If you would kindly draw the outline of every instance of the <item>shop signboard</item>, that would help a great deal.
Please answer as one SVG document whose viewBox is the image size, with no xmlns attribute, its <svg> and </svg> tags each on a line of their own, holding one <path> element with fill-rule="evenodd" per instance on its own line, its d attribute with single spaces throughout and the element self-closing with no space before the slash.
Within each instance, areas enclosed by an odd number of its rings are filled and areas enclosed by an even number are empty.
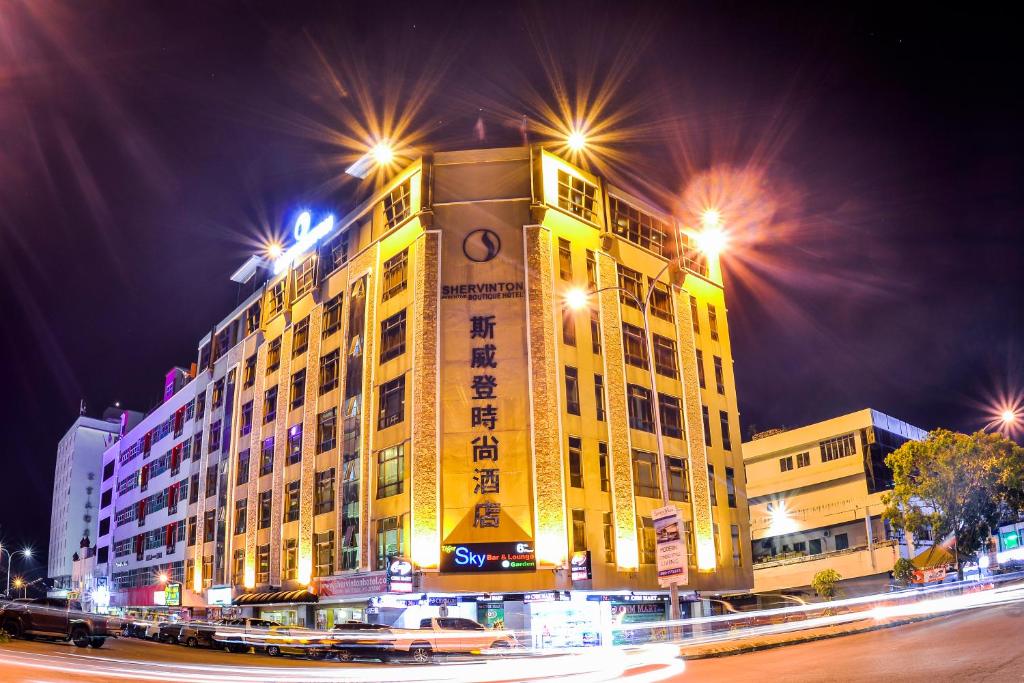
<svg viewBox="0 0 1024 683">
<path fill-rule="evenodd" d="M 164 588 L 165 602 L 166 606 L 173 607 L 181 607 L 181 583 L 168 583 Z"/>
<path fill-rule="evenodd" d="M 221 586 L 219 587 L 212 587 L 207 590 L 207 604 L 211 606 L 226 606 L 232 604 L 232 588 L 229 586 Z"/>
<path fill-rule="evenodd" d="M 388 562 L 387 576 L 390 592 L 396 592 L 407 593 L 413 591 L 413 566 L 411 562 L 403 558 L 397 557 L 389 557 Z"/>
<path fill-rule="evenodd" d="M 445 597 L 428 597 L 428 605 L 433 606 L 457 606 L 459 601 L 458 597 L 450 596 Z"/>
<path fill-rule="evenodd" d="M 652 516 L 656 539 L 656 560 L 657 574 L 659 585 L 666 586 L 673 584 L 687 585 L 688 581 L 687 553 L 682 533 L 683 523 L 678 510 L 673 504 L 652 510 Z"/>
<path fill-rule="evenodd" d="M 536 571 L 536 558 L 533 544 L 528 542 L 493 542 L 491 543 L 478 543 L 444 544 L 441 548 L 440 572 L 447 573 L 499 572 L 514 571 Z"/>
<path fill-rule="evenodd" d="M 388 592 L 388 580 L 386 570 L 357 575 L 318 577 L 314 579 L 312 586 L 313 592 L 321 598 L 378 594 Z"/>
<path fill-rule="evenodd" d="M 592 579 L 591 562 L 591 554 L 589 550 L 577 551 L 572 554 L 570 561 L 570 575 L 572 581 L 586 581 Z"/>
</svg>

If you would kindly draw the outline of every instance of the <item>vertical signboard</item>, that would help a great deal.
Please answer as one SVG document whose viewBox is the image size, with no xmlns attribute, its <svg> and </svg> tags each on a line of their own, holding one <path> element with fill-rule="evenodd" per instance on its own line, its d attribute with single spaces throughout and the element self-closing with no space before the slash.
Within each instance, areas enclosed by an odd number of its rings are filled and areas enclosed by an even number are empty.
<svg viewBox="0 0 1024 683">
<path fill-rule="evenodd" d="M 441 448 L 442 547 L 488 542 L 533 543 L 533 524 L 529 422 L 529 393 L 524 268 L 523 225 L 529 221 L 528 201 L 444 201 L 445 187 L 457 187 L 468 192 L 457 199 L 469 199 L 481 181 L 474 176 L 473 165 L 445 165 L 440 159 L 435 167 L 439 194 L 434 216 L 443 232 L 442 273 L 440 310 L 442 431 Z M 529 182 L 528 163 L 509 164 L 509 183 Z"/>
<path fill-rule="evenodd" d="M 656 566 L 659 585 L 666 586 L 673 584 L 684 585 L 688 584 L 688 567 L 685 541 L 682 536 L 683 522 L 677 508 L 673 504 L 652 510 L 652 517 L 656 540 Z"/>
</svg>

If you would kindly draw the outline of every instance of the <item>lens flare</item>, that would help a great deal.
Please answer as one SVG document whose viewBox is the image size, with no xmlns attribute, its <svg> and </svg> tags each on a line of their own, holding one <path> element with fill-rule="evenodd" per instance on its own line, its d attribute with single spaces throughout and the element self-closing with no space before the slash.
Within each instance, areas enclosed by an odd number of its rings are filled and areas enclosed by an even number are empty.
<svg viewBox="0 0 1024 683">
<path fill-rule="evenodd" d="M 567 308 L 574 311 L 578 311 L 587 308 L 589 301 L 589 295 L 587 291 L 581 288 L 574 288 L 567 291 L 564 295 L 564 301 Z"/>
</svg>

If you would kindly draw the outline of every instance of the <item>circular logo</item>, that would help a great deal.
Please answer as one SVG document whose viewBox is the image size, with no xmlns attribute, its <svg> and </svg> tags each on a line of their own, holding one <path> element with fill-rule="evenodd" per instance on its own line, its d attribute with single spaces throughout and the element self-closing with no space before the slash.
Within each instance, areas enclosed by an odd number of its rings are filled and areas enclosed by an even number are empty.
<svg viewBox="0 0 1024 683">
<path fill-rule="evenodd" d="M 464 255 L 470 260 L 479 263 L 488 262 L 497 256 L 500 251 L 501 243 L 499 236 L 493 230 L 486 228 L 479 228 L 466 235 L 462 244 Z"/>
</svg>

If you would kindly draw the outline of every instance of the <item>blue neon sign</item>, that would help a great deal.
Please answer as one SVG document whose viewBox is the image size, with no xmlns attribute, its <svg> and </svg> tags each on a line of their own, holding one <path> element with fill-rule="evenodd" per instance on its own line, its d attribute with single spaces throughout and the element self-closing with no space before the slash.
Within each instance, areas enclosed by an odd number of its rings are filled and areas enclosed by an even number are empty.
<svg viewBox="0 0 1024 683">
<path fill-rule="evenodd" d="M 274 261 L 273 266 L 273 271 L 275 275 L 291 266 L 298 256 L 304 253 L 334 229 L 335 219 L 334 214 L 329 214 L 312 228 L 312 214 L 308 211 L 302 211 L 297 218 L 293 229 L 293 233 L 296 243 Z"/>
</svg>

